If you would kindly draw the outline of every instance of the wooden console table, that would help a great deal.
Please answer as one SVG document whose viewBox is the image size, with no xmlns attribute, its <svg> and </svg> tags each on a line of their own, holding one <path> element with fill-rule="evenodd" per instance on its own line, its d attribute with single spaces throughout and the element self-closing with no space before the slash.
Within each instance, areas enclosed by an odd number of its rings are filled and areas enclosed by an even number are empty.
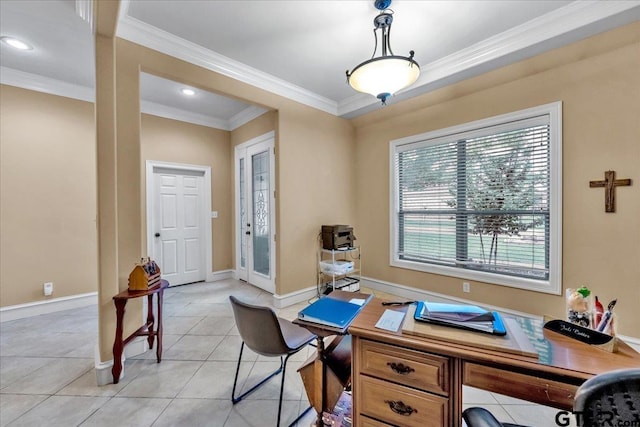
<svg viewBox="0 0 640 427">
<path fill-rule="evenodd" d="M 129 343 L 133 338 L 140 336 L 147 336 L 148 340 L 149 348 L 152 349 L 154 340 L 157 336 L 157 346 L 156 350 L 157 362 L 161 363 L 162 347 L 162 314 L 163 292 L 169 285 L 168 281 L 162 279 L 159 284 L 146 290 L 134 291 L 125 290 L 113 297 L 114 302 L 116 309 L 117 321 L 114 345 L 113 350 L 114 364 L 112 370 L 113 380 L 114 384 L 118 384 L 122 370 L 122 355 L 125 345 Z M 147 322 L 125 339 L 123 341 L 123 321 L 126 305 L 128 300 L 147 296 Z M 157 293 L 157 326 L 155 322 L 153 310 L 153 295 Z"/>
</svg>

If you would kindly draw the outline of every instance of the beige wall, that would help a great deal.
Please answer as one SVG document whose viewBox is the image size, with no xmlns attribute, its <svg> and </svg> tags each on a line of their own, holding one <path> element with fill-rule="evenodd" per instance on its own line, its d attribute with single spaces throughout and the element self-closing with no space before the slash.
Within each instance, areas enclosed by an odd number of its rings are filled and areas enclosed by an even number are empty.
<svg viewBox="0 0 640 427">
<path fill-rule="evenodd" d="M 269 111 L 237 128 L 231 131 L 231 143 L 232 147 L 236 146 L 257 137 L 265 134 L 271 131 L 276 131 L 278 118 L 277 111 Z"/>
<path fill-rule="evenodd" d="M 278 201 L 278 232 L 279 251 L 277 261 L 278 284 L 277 293 L 287 294 L 316 284 L 317 268 L 318 235 L 323 224 L 355 224 L 356 197 L 354 184 L 357 161 L 355 155 L 354 132 L 350 123 L 308 108 L 295 108 L 279 112 L 279 138 L 277 147 Z"/>
<path fill-rule="evenodd" d="M 316 284 L 318 237 L 322 224 L 355 223 L 355 200 L 354 187 L 356 159 L 353 128 L 348 122 L 307 108 L 293 109 L 269 112 L 232 132 L 232 144 L 236 145 L 276 129 L 276 177 L 277 199 L 276 221 L 277 247 L 277 293 L 281 295 L 297 291 Z"/>
<path fill-rule="evenodd" d="M 605 302 L 618 297 L 619 333 L 638 337 L 640 321 L 637 311 L 640 301 L 640 144 L 640 24 L 634 24 L 437 91 L 353 120 L 357 129 L 357 188 L 358 232 L 363 248 L 364 274 L 372 278 L 539 315 L 564 316 L 564 297 L 482 283 L 472 282 L 472 293 L 462 293 L 461 279 L 418 272 L 389 266 L 389 141 L 395 139 L 556 101 L 563 101 L 563 288 L 587 285 Z M 589 181 L 603 179 L 604 170 L 616 170 L 618 178 L 633 178 L 633 186 L 617 189 L 617 213 L 604 213 L 604 190 L 589 188 Z"/>
<path fill-rule="evenodd" d="M 2 307 L 97 291 L 96 172 L 94 104 L 2 85 L 0 89 L 0 222 L 0 303 Z M 43 282 L 54 282 L 54 294 L 50 297 L 43 297 Z"/>
<path fill-rule="evenodd" d="M 149 160 L 211 167 L 211 210 L 218 211 L 218 218 L 211 219 L 212 241 L 213 271 L 227 270 L 232 268 L 231 246 L 232 238 L 231 228 L 232 214 L 232 196 L 233 188 L 231 170 L 233 163 L 233 155 L 230 144 L 230 132 L 149 115 L 141 114 L 141 149 L 143 162 Z M 142 176 L 144 193 L 146 187 L 144 166 Z M 143 227 L 143 237 L 146 242 L 146 220 Z M 142 209 L 146 212 L 146 206 Z"/>
<path fill-rule="evenodd" d="M 315 285 L 315 271 L 316 235 L 326 216 L 339 217 L 345 222 L 354 222 L 355 206 L 352 181 L 354 148 L 353 131 L 349 122 L 325 113 L 129 42 L 117 38 L 116 47 L 115 95 L 117 155 L 117 236 L 119 289 L 125 289 L 129 263 L 146 253 L 143 231 L 144 223 L 140 182 L 141 170 L 140 121 L 139 99 L 130 95 L 139 93 L 139 71 L 143 71 L 254 103 L 278 111 L 276 146 L 277 189 L 277 263 L 276 292 L 280 294 Z M 102 360 L 109 360 L 111 343 L 115 326 L 112 316 L 105 311 L 100 314 L 100 351 Z M 111 56 L 110 49 L 97 44 L 97 58 Z M 111 283 L 99 283 L 100 294 L 113 292 Z M 333 200 L 317 197 L 325 188 L 332 188 Z M 329 173 L 337 164 L 341 173 Z M 330 165 L 318 160 L 333 160 Z M 98 95 L 103 90 L 98 81 Z M 109 159 L 106 168 L 115 163 Z M 107 84 L 112 79 L 104 75 Z M 102 111 L 98 104 L 98 115 Z M 110 92 L 107 86 L 105 96 Z M 317 153 L 315 157 L 306 154 Z M 105 268 L 115 268 L 109 264 Z"/>
</svg>

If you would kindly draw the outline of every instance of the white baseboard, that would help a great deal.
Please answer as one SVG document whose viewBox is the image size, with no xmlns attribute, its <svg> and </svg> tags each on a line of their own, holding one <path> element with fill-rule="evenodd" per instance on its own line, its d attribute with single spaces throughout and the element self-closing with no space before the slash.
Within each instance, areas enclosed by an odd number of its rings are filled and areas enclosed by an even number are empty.
<svg viewBox="0 0 640 427">
<path fill-rule="evenodd" d="M 15 320 L 50 313 L 93 305 L 97 305 L 98 301 L 98 296 L 97 292 L 88 293 L 75 295 L 28 303 L 4 307 L 0 308 L 0 322 Z"/>
<path fill-rule="evenodd" d="M 622 335 L 618 335 L 618 339 L 619 338 L 626 343 L 631 347 L 638 352 L 640 352 L 640 338 L 626 336 Z"/>
<path fill-rule="evenodd" d="M 306 301 L 316 296 L 318 291 L 316 286 L 313 286 L 287 294 L 281 295 L 273 294 L 273 303 L 274 307 L 278 308 L 282 308 L 301 302 Z"/>
<path fill-rule="evenodd" d="M 113 358 L 106 361 L 100 361 L 100 354 L 98 345 L 96 343 L 95 352 L 95 368 L 97 385 L 100 386 L 113 383 L 112 369 L 114 362 Z M 134 340 L 125 346 L 122 357 L 122 370 L 120 375 L 120 379 L 124 378 L 126 366 L 125 362 L 127 358 L 130 358 L 143 353 L 149 350 L 148 342 L 146 337 L 139 337 Z"/>
<path fill-rule="evenodd" d="M 217 271 L 211 272 L 206 275 L 206 281 L 209 282 L 217 281 L 221 280 L 230 279 L 234 277 L 234 270 L 220 270 L 222 271 Z"/>
</svg>

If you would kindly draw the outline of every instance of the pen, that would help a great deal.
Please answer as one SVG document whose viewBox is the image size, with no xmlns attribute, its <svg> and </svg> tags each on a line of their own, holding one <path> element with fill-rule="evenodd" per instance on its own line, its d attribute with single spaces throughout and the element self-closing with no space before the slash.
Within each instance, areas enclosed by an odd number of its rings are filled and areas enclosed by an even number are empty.
<svg viewBox="0 0 640 427">
<path fill-rule="evenodd" d="M 382 302 L 383 307 L 384 306 L 397 305 L 408 305 L 419 302 L 417 301 L 396 301 L 394 302 Z"/>
<path fill-rule="evenodd" d="M 597 327 L 597 331 L 602 332 L 604 332 L 608 325 L 610 321 L 612 315 L 612 311 L 617 301 L 618 300 L 614 299 L 608 305 L 607 310 L 604 314 L 601 321 L 600 322 Z"/>
</svg>

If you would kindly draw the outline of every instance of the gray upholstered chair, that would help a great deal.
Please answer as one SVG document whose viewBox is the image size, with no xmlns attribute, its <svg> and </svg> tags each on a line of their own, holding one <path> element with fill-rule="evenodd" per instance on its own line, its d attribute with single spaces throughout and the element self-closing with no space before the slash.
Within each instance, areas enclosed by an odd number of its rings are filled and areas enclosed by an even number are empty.
<svg viewBox="0 0 640 427">
<path fill-rule="evenodd" d="M 598 375 L 584 382 L 577 391 L 573 408 L 578 426 L 621 425 L 640 425 L 640 368 L 616 370 Z"/>
<path fill-rule="evenodd" d="M 307 330 L 285 319 L 279 318 L 271 308 L 253 305 L 242 302 L 233 296 L 229 296 L 232 306 L 237 327 L 242 340 L 232 393 L 232 403 L 236 404 L 274 376 L 282 372 L 277 421 L 276 426 L 280 426 L 283 393 L 285 380 L 286 366 L 289 357 L 306 347 L 316 336 Z M 280 358 L 280 367 L 237 398 L 235 394 L 243 350 L 245 345 L 258 354 L 263 356 Z M 296 423 L 311 407 L 311 406 L 301 413 L 292 424 Z"/>
</svg>

